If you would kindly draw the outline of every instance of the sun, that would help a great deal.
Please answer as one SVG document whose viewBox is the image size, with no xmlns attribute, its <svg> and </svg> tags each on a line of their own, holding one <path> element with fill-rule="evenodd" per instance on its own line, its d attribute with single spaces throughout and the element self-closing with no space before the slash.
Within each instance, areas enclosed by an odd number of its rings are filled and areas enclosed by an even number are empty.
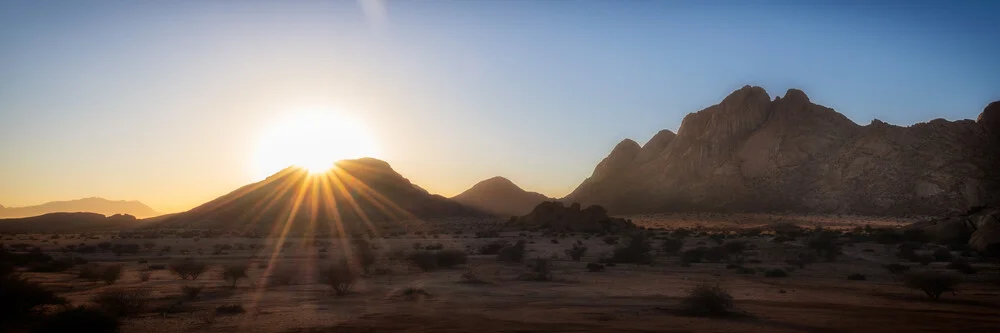
<svg viewBox="0 0 1000 333">
<path fill-rule="evenodd" d="M 256 156 L 256 163 L 259 177 L 263 178 L 292 165 L 306 168 L 310 173 L 322 173 L 331 169 L 336 161 L 366 157 L 378 157 L 375 143 L 362 124 L 348 117 L 326 113 L 305 113 L 288 117 L 274 124 L 262 135 Z"/>
</svg>

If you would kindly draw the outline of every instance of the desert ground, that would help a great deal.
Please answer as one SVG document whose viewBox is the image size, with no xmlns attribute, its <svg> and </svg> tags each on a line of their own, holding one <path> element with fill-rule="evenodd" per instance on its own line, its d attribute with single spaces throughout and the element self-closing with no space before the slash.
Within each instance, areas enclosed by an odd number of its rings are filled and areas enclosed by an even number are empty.
<svg viewBox="0 0 1000 333">
<path fill-rule="evenodd" d="M 922 263 L 900 258 L 901 244 L 879 242 L 867 230 L 898 227 L 914 220 L 846 216 L 820 216 L 712 214 L 671 214 L 627 217 L 646 230 L 652 264 L 618 263 L 592 273 L 587 263 L 606 262 L 635 236 L 509 230 L 496 233 L 475 233 L 503 223 L 497 220 L 425 222 L 436 227 L 417 233 L 394 232 L 369 238 L 376 259 L 348 292 L 340 296 L 316 276 L 357 244 L 345 239 L 321 239 L 313 243 L 302 237 L 250 238 L 232 234 L 208 235 L 194 231 L 105 232 L 88 234 L 5 234 L 0 238 L 9 250 L 36 247 L 56 258 L 82 258 L 81 263 L 60 272 L 35 272 L 22 268 L 21 276 L 59 294 L 75 305 L 88 304 L 104 291 L 143 290 L 143 309 L 124 318 L 122 332 L 584 332 L 607 331 L 644 332 L 862 332 L 934 331 L 991 332 L 1000 327 L 1000 274 L 996 261 L 981 258 L 963 248 L 926 243 L 915 246 L 916 255 L 949 255 Z M 893 273 L 885 266 L 898 263 L 910 272 L 939 272 L 956 278 L 960 284 L 935 301 L 904 283 L 904 273 Z M 732 296 L 732 308 L 724 314 L 702 315 L 687 312 L 688 294 L 701 283 L 719 287 Z M 426 270 L 414 264 L 412 253 L 458 250 L 467 255 L 465 262 Z M 524 259 L 519 262 L 498 260 L 498 254 L 482 254 L 491 242 L 513 244 L 524 240 Z M 835 233 L 840 252 L 830 260 L 815 256 L 810 240 L 821 232 Z M 701 247 L 723 247 L 730 243 L 744 243 L 743 249 L 730 251 L 724 258 L 691 260 L 683 253 Z M 125 272 L 113 283 L 81 277 L 81 269 L 122 264 Z M 181 279 L 170 266 L 186 257 L 207 264 L 208 270 L 195 279 Z M 222 277 L 224 266 L 247 266 L 247 277 L 237 280 L 236 287 Z M 660 246 L 667 239 L 681 239 L 684 245 L 674 254 Z M 66 250 L 69 244 L 99 247 L 93 254 Z M 566 251 L 575 245 L 588 248 L 577 262 Z M 538 277 L 536 258 L 548 258 L 545 278 Z M 789 225 L 801 226 L 798 236 L 782 237 Z M 182 287 L 203 287 L 196 296 L 187 296 Z M 955 261 L 968 263 L 971 269 L 955 269 Z M 136 253 L 118 250 L 135 243 Z"/>
</svg>

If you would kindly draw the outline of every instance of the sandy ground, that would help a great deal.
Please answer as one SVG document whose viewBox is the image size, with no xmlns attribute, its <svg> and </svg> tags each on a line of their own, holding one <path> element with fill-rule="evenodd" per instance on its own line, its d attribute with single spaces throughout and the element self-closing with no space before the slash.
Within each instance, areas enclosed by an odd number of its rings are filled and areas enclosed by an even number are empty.
<svg viewBox="0 0 1000 333">
<path fill-rule="evenodd" d="M 620 331 L 631 332 L 719 332 L 742 331 L 779 332 L 894 332 L 904 331 L 993 332 L 1000 328 L 1000 272 L 994 263 L 971 260 L 979 273 L 965 276 L 955 295 L 945 294 L 939 302 L 928 301 L 920 291 L 904 288 L 881 264 L 899 262 L 882 245 L 871 243 L 849 244 L 836 262 L 818 262 L 794 271 L 786 278 L 769 278 L 758 272 L 752 275 L 738 274 L 723 263 L 697 263 L 685 268 L 675 256 L 658 255 L 653 266 L 620 264 L 603 272 L 588 272 L 583 266 L 614 250 L 600 238 L 571 233 L 556 241 L 537 233 L 505 232 L 500 235 L 506 241 L 527 240 L 528 257 L 555 257 L 555 282 L 518 281 L 517 276 L 525 271 L 524 265 L 498 262 L 493 255 L 471 255 L 468 263 L 456 268 L 424 272 L 404 260 L 388 259 L 390 251 L 413 251 L 413 243 L 441 244 L 446 248 L 471 250 L 496 239 L 477 239 L 470 233 L 394 237 L 374 240 L 382 257 L 375 265 L 384 272 L 363 277 L 350 295 L 337 296 L 310 276 L 339 255 L 342 244 L 334 239 L 323 254 L 296 238 L 286 239 L 290 244 L 274 260 L 284 268 L 295 269 L 300 281 L 295 285 L 268 287 L 259 282 L 276 240 L 225 237 L 199 240 L 169 237 L 157 239 L 107 239 L 107 233 L 85 241 L 88 245 L 104 241 L 127 243 L 157 243 L 153 251 L 121 256 L 102 253 L 82 256 L 94 262 L 112 262 L 126 264 L 126 274 L 113 286 L 77 279 L 75 269 L 62 273 L 24 273 L 25 277 L 35 280 L 77 304 L 86 304 L 93 295 L 108 288 L 135 287 L 150 289 L 152 299 L 145 314 L 125 320 L 123 332 L 533 332 L 538 331 L 569 332 Z M 738 315 L 725 318 L 705 318 L 682 315 L 678 310 L 680 301 L 692 287 L 701 282 L 718 283 L 734 297 Z M 789 267 L 784 260 L 803 250 L 801 242 L 772 243 L 769 236 L 735 238 L 750 243 L 743 266 L 760 269 Z M 703 215 L 685 216 L 630 216 L 636 223 L 653 227 L 747 227 L 759 222 L 748 216 L 723 216 L 722 220 Z M 212 264 L 210 270 L 195 281 L 183 281 L 166 270 L 153 270 L 150 281 L 139 281 L 139 273 L 154 265 L 185 257 L 194 257 Z M 875 219 L 815 217 L 796 222 L 808 226 L 852 227 L 865 224 L 888 225 L 907 221 Z M 230 263 L 250 263 L 250 277 L 233 289 L 221 278 L 221 266 Z M 181 299 L 181 285 L 205 285 L 200 296 L 165 314 L 161 310 Z M 32 243 L 54 250 L 48 235 L 6 235 L 5 244 Z M 225 254 L 213 255 L 214 244 L 269 244 L 255 256 L 251 250 L 228 250 Z M 590 249 L 580 262 L 570 260 L 563 252 L 579 239 Z M 215 315 L 216 306 L 238 304 L 248 310 L 245 314 Z M 685 249 L 714 242 L 703 235 L 685 238 Z M 466 284 L 460 276 L 470 270 L 490 284 Z M 424 289 L 431 296 L 411 298 L 398 295 L 409 287 Z M 948 271 L 940 261 L 925 267 L 911 263 L 912 269 Z M 866 281 L 847 281 L 846 276 L 853 273 L 865 274 Z M 58 241 L 65 245 L 82 242 L 64 235 Z M 170 253 L 158 255 L 163 246 L 172 246 Z M 774 216 L 763 216 L 761 224 L 773 222 Z"/>
</svg>

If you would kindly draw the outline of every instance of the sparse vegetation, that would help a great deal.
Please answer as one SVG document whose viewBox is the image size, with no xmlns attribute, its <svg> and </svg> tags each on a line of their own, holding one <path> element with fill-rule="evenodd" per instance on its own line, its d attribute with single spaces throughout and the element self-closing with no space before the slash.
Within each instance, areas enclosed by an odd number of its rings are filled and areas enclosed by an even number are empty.
<svg viewBox="0 0 1000 333">
<path fill-rule="evenodd" d="M 7 328 L 13 328 L 18 327 L 35 319 L 41 312 L 41 307 L 45 305 L 56 305 L 65 304 L 65 300 L 35 283 L 27 281 L 16 275 L 5 275 L 0 278 L 0 330 Z"/>
<path fill-rule="evenodd" d="M 612 260 L 619 263 L 652 264 L 652 246 L 647 238 L 645 234 L 637 234 L 629 239 L 627 243 L 623 246 L 616 248 L 613 253 Z"/>
<path fill-rule="evenodd" d="M 359 278 L 361 273 L 355 268 L 350 266 L 349 261 L 343 260 L 338 263 L 330 266 L 320 272 L 320 280 L 331 287 L 337 295 L 341 296 L 347 294 Z"/>
<path fill-rule="evenodd" d="M 552 264 L 551 259 L 545 258 L 536 258 L 529 261 L 527 265 L 529 272 L 521 276 L 521 280 L 534 281 L 553 281 Z"/>
<path fill-rule="evenodd" d="M 579 261 L 585 254 L 588 248 L 582 245 L 582 243 L 578 241 L 577 243 L 573 244 L 573 247 L 565 250 L 566 255 L 570 257 L 575 261 Z"/>
<path fill-rule="evenodd" d="M 248 277 L 247 273 L 248 267 L 246 264 L 235 264 L 233 265 L 228 265 L 223 268 L 222 276 L 224 280 L 229 282 L 231 288 L 236 288 L 236 286 L 239 281 L 240 280 Z"/>
<path fill-rule="evenodd" d="M 725 316 L 731 314 L 734 308 L 733 297 L 725 290 L 718 285 L 700 284 L 693 288 L 689 293 L 681 302 L 681 307 L 684 313 L 697 316 L 708 316 L 712 317 Z"/>
<path fill-rule="evenodd" d="M 119 317 L 134 316 L 142 313 L 148 301 L 149 290 L 142 288 L 117 288 L 102 291 L 92 298 L 92 302 L 96 304 L 103 310 L 108 313 Z"/>
<path fill-rule="evenodd" d="M 959 280 L 951 275 L 928 271 L 923 272 L 915 272 L 907 273 L 904 278 L 904 283 L 907 287 L 923 291 L 929 298 L 935 301 L 939 299 L 941 294 L 949 291 L 954 292 Z"/>
<path fill-rule="evenodd" d="M 525 252 L 525 243 L 522 239 L 514 245 L 505 247 L 498 253 L 497 260 L 505 262 L 520 262 L 523 260 Z"/>
<path fill-rule="evenodd" d="M 169 270 L 184 280 L 195 280 L 207 270 L 207 264 L 189 258 L 187 259 L 179 260 L 175 261 L 169 265 Z"/>
</svg>

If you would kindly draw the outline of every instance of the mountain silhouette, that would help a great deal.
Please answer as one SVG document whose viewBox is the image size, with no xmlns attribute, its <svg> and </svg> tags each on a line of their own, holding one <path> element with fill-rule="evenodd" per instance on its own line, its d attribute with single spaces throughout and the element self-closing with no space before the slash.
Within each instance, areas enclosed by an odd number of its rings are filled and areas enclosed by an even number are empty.
<svg viewBox="0 0 1000 333">
<path fill-rule="evenodd" d="M 91 232 L 96 231 L 122 230 L 134 228 L 143 223 L 135 217 L 125 214 L 118 214 L 107 216 L 101 214 L 85 212 L 75 213 L 51 213 L 38 216 L 19 218 L 0 219 L 0 232 L 13 233 Z"/>
<path fill-rule="evenodd" d="M 36 216 L 50 213 L 63 212 L 87 212 L 105 215 L 126 214 L 141 218 L 151 217 L 159 214 L 152 209 L 139 201 L 115 201 L 97 197 L 90 197 L 81 199 L 66 201 L 54 201 L 34 206 L 20 207 L 8 207 L 0 206 L 0 218 L 16 218 Z"/>
<path fill-rule="evenodd" d="M 812 103 L 804 92 L 790 88 L 783 97 L 772 98 L 760 87 L 745 86 L 724 98 L 722 102 L 686 116 L 676 134 L 666 130 L 659 132 L 643 146 L 627 139 L 618 144 L 607 157 L 598 164 L 593 174 L 561 201 L 602 205 L 614 214 L 684 211 L 757 212 L 796 211 L 800 212 L 887 215 L 937 215 L 981 205 L 1000 204 L 1000 165 L 997 153 L 1000 149 L 1000 102 L 991 103 L 976 120 L 949 121 L 938 119 L 905 127 L 891 125 L 876 119 L 866 126 L 860 126 L 832 109 Z"/>
<path fill-rule="evenodd" d="M 150 227 L 214 229 L 255 232 L 269 234 L 294 233 L 309 233 L 335 235 L 371 234 L 387 228 L 411 230 L 424 228 L 422 219 L 449 217 L 485 217 L 489 214 L 438 195 L 433 195 L 416 186 L 396 172 L 386 162 L 371 158 L 339 161 L 331 171 L 321 174 L 310 174 L 307 170 L 296 167 L 287 168 L 257 183 L 251 184 L 188 211 L 153 220 Z"/>
<path fill-rule="evenodd" d="M 498 215 L 507 216 L 520 216 L 530 213 L 538 204 L 552 199 L 536 192 L 527 192 L 506 178 L 500 176 L 484 180 L 476 184 L 469 189 L 451 198 L 460 203 Z"/>
</svg>

